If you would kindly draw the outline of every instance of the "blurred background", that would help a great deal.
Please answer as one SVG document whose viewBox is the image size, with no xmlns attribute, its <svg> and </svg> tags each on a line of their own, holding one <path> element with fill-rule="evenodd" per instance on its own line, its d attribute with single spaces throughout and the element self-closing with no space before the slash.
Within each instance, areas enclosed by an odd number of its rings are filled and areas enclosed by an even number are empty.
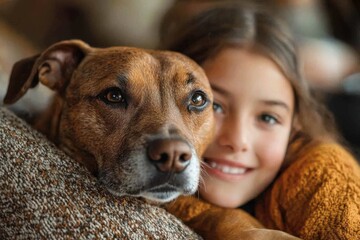
<svg viewBox="0 0 360 240">
<path fill-rule="evenodd" d="M 167 31 L 175 24 L 186 21 L 192 15 L 209 7 L 229 1 L 242 1 L 239 0 L 86 0 L 0 0 L 0 99 L 4 96 L 12 65 L 19 59 L 33 55 L 39 52 L 55 42 L 66 39 L 79 38 L 96 47 L 104 47 L 118 45 L 123 45 L 147 48 L 161 48 L 160 41 L 160 29 Z M 297 39 L 305 75 L 312 89 L 322 97 L 334 115 L 341 131 L 356 153 L 360 153 L 360 0 L 256 0 L 270 7 L 289 24 Z M 39 101 L 31 101 L 24 99 L 25 109 L 40 109 L 46 101 L 41 98 L 35 98 Z M 45 99 L 49 94 L 47 90 L 39 88 L 35 94 L 42 94 Z"/>
</svg>

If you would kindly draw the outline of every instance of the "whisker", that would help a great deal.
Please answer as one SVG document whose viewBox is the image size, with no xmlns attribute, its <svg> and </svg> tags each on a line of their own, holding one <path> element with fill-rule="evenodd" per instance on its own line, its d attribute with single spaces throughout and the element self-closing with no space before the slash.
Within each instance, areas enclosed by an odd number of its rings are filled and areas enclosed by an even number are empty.
<svg viewBox="0 0 360 240">
<path fill-rule="evenodd" d="M 209 165 L 204 161 L 202 161 L 200 165 L 200 176 L 199 185 L 203 186 L 204 190 L 207 191 L 205 181 L 204 176 L 208 177 L 212 177 L 205 171 L 205 166 L 209 167 Z"/>
<path fill-rule="evenodd" d="M 211 168 L 211 167 L 207 162 L 203 161 L 202 161 L 200 165 L 200 178 L 204 183 L 203 177 L 204 179 L 204 175 L 205 176 L 209 178 L 215 178 L 207 172 L 205 170 L 205 166 Z"/>
<path fill-rule="evenodd" d="M 196 193 L 196 196 L 199 200 L 200 198 L 200 194 L 198 190 Z"/>
</svg>

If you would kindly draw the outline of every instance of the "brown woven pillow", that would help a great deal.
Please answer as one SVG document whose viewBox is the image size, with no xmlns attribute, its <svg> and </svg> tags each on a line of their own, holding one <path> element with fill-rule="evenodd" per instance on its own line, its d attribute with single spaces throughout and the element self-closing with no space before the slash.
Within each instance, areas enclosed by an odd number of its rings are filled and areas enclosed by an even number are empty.
<svg viewBox="0 0 360 240">
<path fill-rule="evenodd" d="M 114 239 L 198 239 L 199 237 L 177 219 L 159 207 L 148 204 L 139 199 L 113 196 L 105 190 L 87 170 L 58 149 L 43 136 L 9 111 L 4 108 L 0 108 L 0 239 L 65 239 Z"/>
</svg>

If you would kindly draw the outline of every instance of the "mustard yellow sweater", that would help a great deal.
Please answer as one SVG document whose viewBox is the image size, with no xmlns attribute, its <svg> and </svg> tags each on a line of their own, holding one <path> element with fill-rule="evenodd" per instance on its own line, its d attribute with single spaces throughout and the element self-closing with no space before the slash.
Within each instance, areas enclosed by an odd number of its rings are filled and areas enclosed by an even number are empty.
<svg viewBox="0 0 360 240">
<path fill-rule="evenodd" d="M 255 200 L 255 219 L 240 209 L 224 209 L 204 202 L 194 197 L 182 197 L 167 206 L 168 211 L 180 218 L 202 236 L 216 239 L 236 228 L 246 229 L 251 228 L 258 228 L 262 225 L 267 228 L 281 230 L 304 239 L 349 239 L 353 240 L 360 239 L 360 167 L 353 157 L 343 148 L 336 144 L 325 143 L 310 147 L 305 151 L 283 171 L 269 188 Z"/>
</svg>

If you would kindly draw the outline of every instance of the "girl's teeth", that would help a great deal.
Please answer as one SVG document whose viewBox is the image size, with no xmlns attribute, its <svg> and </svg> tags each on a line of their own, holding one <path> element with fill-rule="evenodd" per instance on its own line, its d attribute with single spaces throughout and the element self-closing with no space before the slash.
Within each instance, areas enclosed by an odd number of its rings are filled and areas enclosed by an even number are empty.
<svg viewBox="0 0 360 240">
<path fill-rule="evenodd" d="M 223 172 L 223 173 L 232 174 L 244 174 L 246 172 L 246 168 L 234 167 L 227 166 L 218 164 L 214 162 L 211 162 L 209 163 L 210 167 L 217 169 Z"/>
</svg>

